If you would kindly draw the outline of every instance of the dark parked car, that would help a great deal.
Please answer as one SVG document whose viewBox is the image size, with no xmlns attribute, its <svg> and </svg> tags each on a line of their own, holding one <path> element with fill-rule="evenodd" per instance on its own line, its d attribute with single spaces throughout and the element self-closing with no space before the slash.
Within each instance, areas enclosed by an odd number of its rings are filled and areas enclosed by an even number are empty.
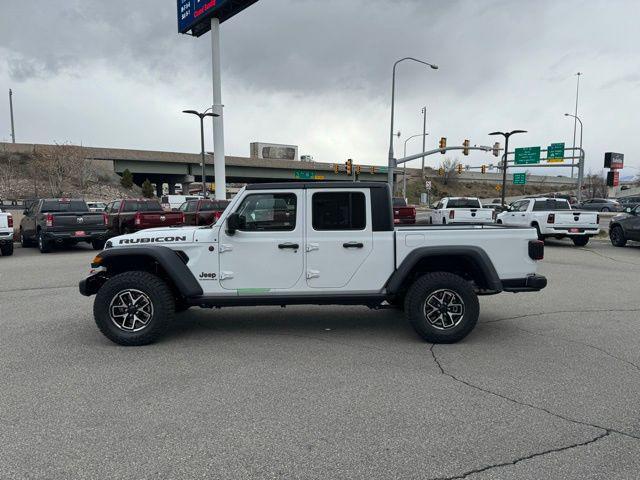
<svg viewBox="0 0 640 480">
<path fill-rule="evenodd" d="M 117 200 L 108 204 L 105 210 L 107 217 L 108 231 L 109 237 L 136 232 L 145 229 L 159 227 L 169 227 L 183 224 L 184 216 L 182 212 L 168 212 L 164 210 L 158 200 L 146 199 L 125 199 L 121 200 Z"/>
<path fill-rule="evenodd" d="M 640 196 L 629 196 L 627 197 L 620 197 L 617 199 L 624 209 L 629 208 L 633 208 L 639 205 L 640 205 Z"/>
<path fill-rule="evenodd" d="M 623 211 L 623 207 L 618 201 L 611 199 L 594 198 L 589 200 L 584 201 L 576 208 L 582 210 L 588 210 L 604 212 L 619 212 Z"/>
<path fill-rule="evenodd" d="M 83 199 L 41 199 L 32 203 L 24 212 L 24 216 L 20 223 L 20 239 L 23 247 L 29 247 L 35 242 L 42 253 L 48 253 L 54 245 L 72 245 L 82 242 L 91 243 L 94 249 L 99 250 L 103 248 L 107 236 L 106 216 L 102 213 L 92 213 Z"/>
<path fill-rule="evenodd" d="M 640 206 L 636 206 L 635 208 L 628 207 L 625 213 L 618 215 L 611 219 L 609 230 L 610 239 L 612 244 L 617 247 L 624 247 L 629 240 L 636 241 L 640 241 Z"/>
<path fill-rule="evenodd" d="M 179 209 L 184 215 L 184 224 L 193 226 L 210 225 L 216 222 L 229 204 L 231 202 L 227 200 L 195 199 L 184 202 Z"/>
</svg>

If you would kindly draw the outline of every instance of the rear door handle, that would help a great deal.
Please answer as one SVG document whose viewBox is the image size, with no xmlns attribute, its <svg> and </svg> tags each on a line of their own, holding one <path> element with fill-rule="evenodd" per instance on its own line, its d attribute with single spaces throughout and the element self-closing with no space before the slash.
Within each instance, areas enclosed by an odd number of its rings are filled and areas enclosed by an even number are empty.
<svg viewBox="0 0 640 480">
<path fill-rule="evenodd" d="M 281 243 L 283 244 L 279 244 L 278 247 L 280 249 L 289 249 L 298 250 L 299 248 L 299 244 L 295 243 Z"/>
<path fill-rule="evenodd" d="M 355 242 L 347 242 L 349 243 L 344 243 L 343 246 L 345 248 L 363 248 L 364 246 L 364 244 L 363 243 Z"/>
</svg>

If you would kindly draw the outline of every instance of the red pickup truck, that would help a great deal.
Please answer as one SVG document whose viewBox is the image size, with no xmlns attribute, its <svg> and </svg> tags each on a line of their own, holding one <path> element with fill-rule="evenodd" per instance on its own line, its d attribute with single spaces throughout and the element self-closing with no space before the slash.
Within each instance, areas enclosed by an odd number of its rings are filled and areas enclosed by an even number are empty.
<svg viewBox="0 0 640 480">
<path fill-rule="evenodd" d="M 184 225 L 195 226 L 210 225 L 216 222 L 220 217 L 230 202 L 231 201 L 225 200 L 197 199 L 193 199 L 185 202 L 180 206 L 179 211 L 184 213 Z"/>
<path fill-rule="evenodd" d="M 146 199 L 125 199 L 114 201 L 108 204 L 105 210 L 107 220 L 108 236 L 111 237 L 130 233 L 149 228 L 175 226 L 184 224 L 184 216 L 183 212 L 165 212 L 158 200 Z"/>
<path fill-rule="evenodd" d="M 394 224 L 416 224 L 416 208 L 413 206 L 407 204 L 407 199 L 400 197 L 393 197 L 393 204 Z"/>
</svg>

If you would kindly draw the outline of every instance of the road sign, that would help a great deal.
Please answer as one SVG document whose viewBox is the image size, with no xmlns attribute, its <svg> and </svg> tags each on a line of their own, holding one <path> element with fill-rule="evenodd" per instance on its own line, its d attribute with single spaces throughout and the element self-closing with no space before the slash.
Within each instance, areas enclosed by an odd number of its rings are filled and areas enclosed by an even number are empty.
<svg viewBox="0 0 640 480">
<path fill-rule="evenodd" d="M 305 180 L 311 180 L 316 179 L 316 175 L 315 171 L 301 170 L 297 170 L 294 172 L 294 176 L 296 179 Z"/>
<path fill-rule="evenodd" d="M 516 148 L 515 151 L 515 165 L 532 164 L 536 164 L 540 163 L 540 159 L 541 147 L 538 146 L 534 147 Z"/>
<path fill-rule="evenodd" d="M 217 17 L 222 23 L 259 0 L 177 0 L 177 7 L 178 29 L 179 33 L 186 33 L 191 31 L 193 35 L 198 37 L 210 30 L 210 18 Z"/>
<path fill-rule="evenodd" d="M 622 169 L 624 166 L 624 154 L 611 152 L 605 152 L 605 160 L 604 167 L 612 169 Z"/>
<path fill-rule="evenodd" d="M 501 189 L 501 185 L 496 185 L 495 188 L 495 190 L 499 192 L 500 190 L 501 192 L 502 187 Z"/>
<path fill-rule="evenodd" d="M 427 181 L 426 180 L 425 185 L 426 190 L 431 190 L 432 188 L 432 183 L 431 181 Z"/>
<path fill-rule="evenodd" d="M 516 185 L 525 185 L 526 183 L 526 173 L 514 173 L 513 176 L 513 184 Z"/>
<path fill-rule="evenodd" d="M 553 143 L 547 147 L 547 162 L 563 162 L 565 153 L 565 143 Z"/>
<path fill-rule="evenodd" d="M 388 167 L 377 167 L 376 170 L 379 173 L 388 173 Z"/>
</svg>

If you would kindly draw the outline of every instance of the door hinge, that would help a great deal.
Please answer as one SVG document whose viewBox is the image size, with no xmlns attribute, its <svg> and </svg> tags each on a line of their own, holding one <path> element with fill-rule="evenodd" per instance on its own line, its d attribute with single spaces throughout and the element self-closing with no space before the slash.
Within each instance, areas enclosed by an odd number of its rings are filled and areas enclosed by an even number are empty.
<svg viewBox="0 0 640 480">
<path fill-rule="evenodd" d="M 317 243 L 308 243 L 306 247 L 306 252 L 314 251 L 315 250 L 319 250 L 319 244 Z"/>
<path fill-rule="evenodd" d="M 231 279 L 234 277 L 234 272 L 230 271 L 221 271 L 220 274 L 220 280 Z"/>
<path fill-rule="evenodd" d="M 225 244 L 220 244 L 219 249 L 219 253 L 222 253 L 228 251 L 232 251 L 233 249 L 233 245 Z"/>
<path fill-rule="evenodd" d="M 316 270 L 308 270 L 306 276 L 307 279 L 317 278 L 320 277 L 320 271 Z"/>
</svg>

